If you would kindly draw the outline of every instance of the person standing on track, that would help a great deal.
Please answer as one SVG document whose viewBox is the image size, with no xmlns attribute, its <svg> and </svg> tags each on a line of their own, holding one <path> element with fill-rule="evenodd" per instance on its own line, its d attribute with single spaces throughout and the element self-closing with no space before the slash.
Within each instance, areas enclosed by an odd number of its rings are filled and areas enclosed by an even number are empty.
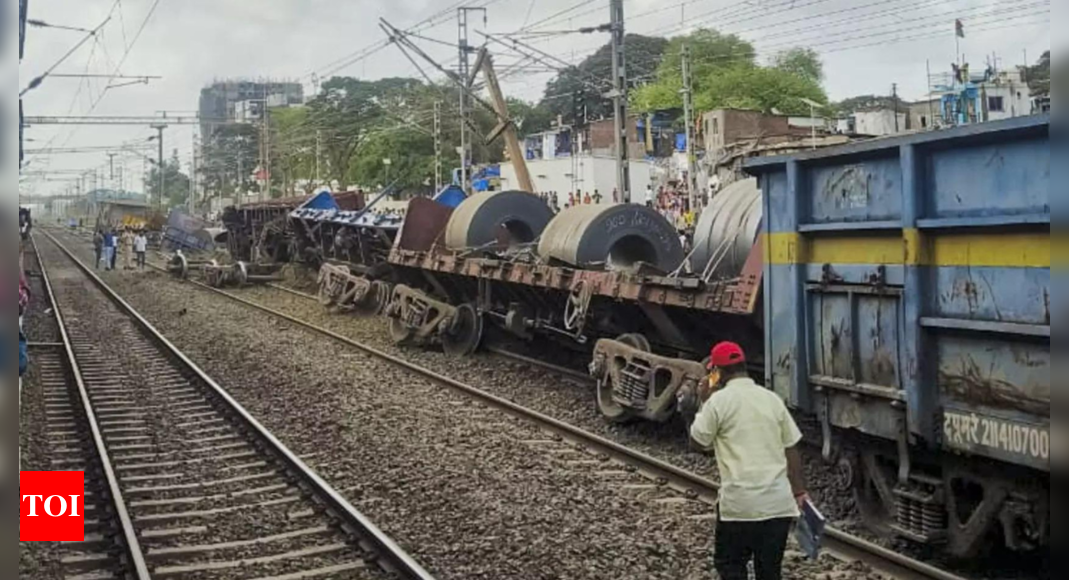
<svg viewBox="0 0 1069 580">
<path fill-rule="evenodd" d="M 779 396 L 759 385 L 748 376 L 745 353 L 738 344 L 724 342 L 713 347 L 709 364 L 710 380 L 699 389 L 701 407 L 690 429 L 692 441 L 705 451 L 714 450 L 721 475 L 721 486 L 714 558 L 716 568 L 722 580 L 748 580 L 748 565 L 753 559 L 757 580 L 781 580 L 783 558 L 792 526 L 800 514 L 800 506 L 808 501 L 802 461 L 797 446 L 802 441 L 802 434 Z"/>
<path fill-rule="evenodd" d="M 103 258 L 105 266 L 105 270 L 109 271 L 114 268 L 114 264 L 116 248 L 116 241 L 114 233 L 110 230 L 106 230 L 103 235 Z"/>
<path fill-rule="evenodd" d="M 137 267 L 140 271 L 144 271 L 146 264 L 146 257 L 148 241 L 143 229 L 138 231 L 134 238 L 134 249 L 136 256 Z"/>
<path fill-rule="evenodd" d="M 97 271 L 99 270 L 104 250 L 104 233 L 99 229 L 97 229 L 94 234 L 93 239 L 96 260 L 95 262 Z"/>
<path fill-rule="evenodd" d="M 123 254 L 123 267 L 124 271 L 134 270 L 133 262 L 134 254 L 134 237 L 133 232 L 128 228 L 124 228 L 121 238 L 121 242 Z"/>
</svg>

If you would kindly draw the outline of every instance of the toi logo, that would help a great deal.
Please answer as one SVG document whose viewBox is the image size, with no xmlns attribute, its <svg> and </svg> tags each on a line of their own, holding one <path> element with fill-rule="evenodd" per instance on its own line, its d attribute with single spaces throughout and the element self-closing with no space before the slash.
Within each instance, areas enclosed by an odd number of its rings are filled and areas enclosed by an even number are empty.
<svg viewBox="0 0 1069 580">
<path fill-rule="evenodd" d="M 84 542 L 84 472 L 20 472 L 20 541 L 45 541 Z"/>
</svg>

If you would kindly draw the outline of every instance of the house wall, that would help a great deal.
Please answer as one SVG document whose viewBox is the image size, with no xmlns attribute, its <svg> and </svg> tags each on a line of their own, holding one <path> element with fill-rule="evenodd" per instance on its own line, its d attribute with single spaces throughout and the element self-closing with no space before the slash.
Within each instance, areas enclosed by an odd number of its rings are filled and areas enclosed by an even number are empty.
<svg viewBox="0 0 1069 580">
<path fill-rule="evenodd" d="M 857 134 L 877 137 L 892 135 L 907 130 L 908 114 L 904 112 L 895 113 L 891 108 L 872 111 L 862 111 L 854 114 L 856 123 L 855 130 Z"/>
<path fill-rule="evenodd" d="M 585 155 L 578 159 L 531 160 L 526 163 L 537 193 L 548 192 L 556 192 L 559 207 L 563 208 L 568 200 L 568 194 L 578 189 L 592 194 L 597 190 L 603 197 L 602 203 L 612 203 L 612 191 L 616 188 L 616 163 L 613 158 L 607 157 Z M 632 160 L 630 164 L 632 203 L 645 203 L 647 186 L 651 184 L 652 163 L 642 160 Z M 503 190 L 514 190 L 519 188 L 515 170 L 511 163 L 501 163 L 501 181 Z"/>
</svg>

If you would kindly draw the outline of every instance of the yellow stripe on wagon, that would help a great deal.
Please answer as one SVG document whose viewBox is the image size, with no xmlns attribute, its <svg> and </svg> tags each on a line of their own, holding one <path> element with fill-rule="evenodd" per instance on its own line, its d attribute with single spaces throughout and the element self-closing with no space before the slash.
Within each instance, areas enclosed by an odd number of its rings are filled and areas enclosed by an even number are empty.
<svg viewBox="0 0 1069 580">
<path fill-rule="evenodd" d="M 1050 268 L 1050 233 L 1004 233 L 924 235 L 916 229 L 907 229 L 900 235 L 830 235 L 823 233 L 806 236 L 795 233 L 776 233 L 765 236 L 766 258 L 772 265 L 814 264 L 931 266 L 944 267 L 987 267 Z"/>
</svg>

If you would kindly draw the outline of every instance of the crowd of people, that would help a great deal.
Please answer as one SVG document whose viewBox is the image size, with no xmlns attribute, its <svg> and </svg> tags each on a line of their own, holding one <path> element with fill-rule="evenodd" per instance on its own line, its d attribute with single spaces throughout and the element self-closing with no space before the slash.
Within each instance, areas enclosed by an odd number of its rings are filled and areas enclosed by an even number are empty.
<svg viewBox="0 0 1069 580">
<path fill-rule="evenodd" d="M 582 205 L 600 205 L 604 203 L 620 203 L 618 190 L 613 189 L 611 199 L 604 195 L 598 190 L 582 192 L 584 191 L 568 192 L 566 196 L 562 196 L 559 192 L 555 191 L 541 192 L 539 196 L 556 214 L 563 210 Z M 563 207 L 560 205 L 563 201 Z"/>
<path fill-rule="evenodd" d="M 123 270 L 144 270 L 146 266 L 146 257 L 148 242 L 147 237 L 144 231 L 131 228 L 124 228 L 120 230 L 113 228 L 101 228 L 95 232 L 93 240 L 96 262 L 96 268 L 110 271 L 116 269 L 119 256 L 123 257 Z"/>
</svg>

